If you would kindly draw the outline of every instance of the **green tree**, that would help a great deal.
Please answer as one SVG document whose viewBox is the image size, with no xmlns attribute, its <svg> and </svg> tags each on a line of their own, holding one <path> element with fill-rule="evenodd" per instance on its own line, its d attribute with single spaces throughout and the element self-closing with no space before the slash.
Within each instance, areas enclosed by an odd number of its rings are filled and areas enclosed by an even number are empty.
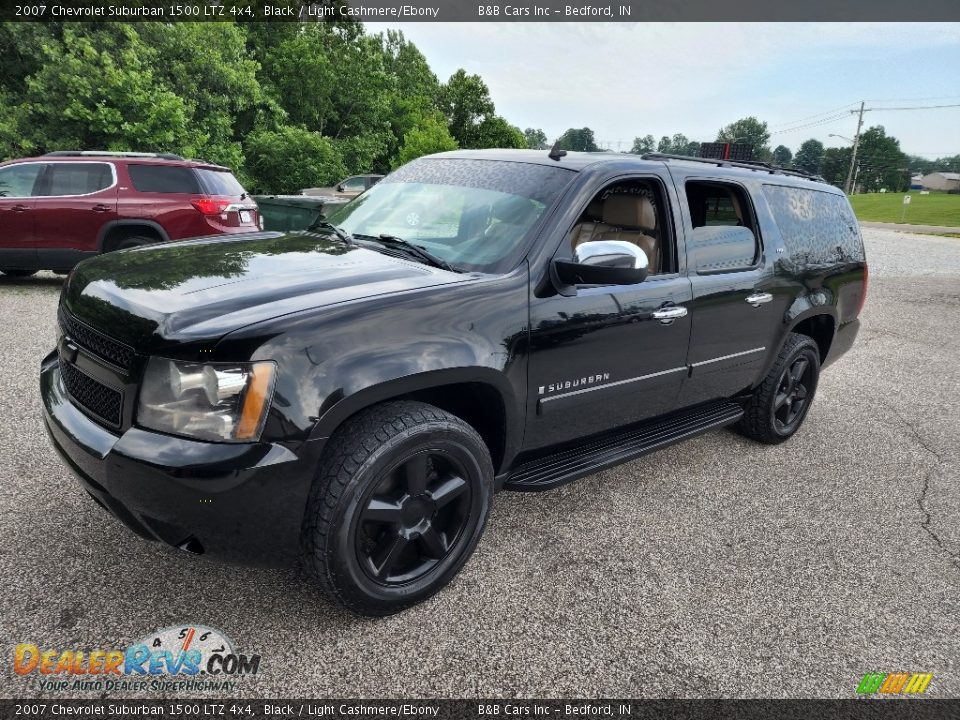
<svg viewBox="0 0 960 720">
<path fill-rule="evenodd" d="M 764 159 L 769 156 L 768 142 L 770 138 L 767 123 L 759 121 L 756 117 L 750 116 L 736 121 L 722 128 L 718 132 L 716 142 L 747 144 L 751 145 L 754 159 Z"/>
<path fill-rule="evenodd" d="M 173 25 L 152 23 L 137 24 L 136 28 L 144 42 L 155 50 L 160 61 L 154 71 L 162 83 L 186 103 L 192 110 L 191 124 L 204 136 L 196 151 L 203 158 L 235 168 L 243 166 L 242 140 L 252 129 L 260 113 L 267 112 L 282 119 L 279 108 L 269 100 L 262 90 L 257 77 L 258 63 L 247 56 L 245 27 L 230 23 L 196 22 Z"/>
<path fill-rule="evenodd" d="M 495 115 L 484 119 L 477 128 L 477 134 L 479 147 L 492 148 L 527 148 L 527 140 L 523 132 L 517 127 L 510 124 L 501 116 Z"/>
<path fill-rule="evenodd" d="M 824 145 L 819 141 L 814 139 L 810 139 L 803 142 L 794 157 L 793 162 L 794 167 L 811 173 L 820 174 L 824 153 Z"/>
<path fill-rule="evenodd" d="M 526 140 L 526 146 L 530 149 L 546 149 L 548 146 L 548 139 L 546 133 L 541 129 L 528 128 L 523 132 Z"/>
<path fill-rule="evenodd" d="M 419 126 L 407 132 L 394 163 L 394 168 L 424 155 L 457 149 L 457 144 L 447 128 L 445 120 L 439 112 L 433 117 L 426 118 Z"/>
<path fill-rule="evenodd" d="M 478 75 L 468 75 L 465 70 L 459 68 L 439 90 L 439 106 L 446 118 L 450 133 L 458 143 L 460 147 L 469 148 L 483 147 L 479 127 L 484 120 L 494 115 L 495 107 L 486 84 Z"/>
<path fill-rule="evenodd" d="M 164 63 L 155 49 L 145 43 L 132 24 L 118 23 L 93 26 L 80 25 L 63 27 L 62 39 L 46 38 L 40 48 L 44 64 L 26 80 L 18 112 L 18 126 L 22 134 L 21 147 L 36 152 L 66 148 L 159 151 L 177 150 L 195 156 L 209 137 L 194 121 L 195 108 L 192 102 L 179 96 L 166 86 L 161 75 L 154 69 Z"/>
<path fill-rule="evenodd" d="M 882 188 L 897 191 L 906 189 L 909 185 L 908 157 L 901 151 L 898 139 L 887 135 L 883 126 L 872 126 L 861 134 L 857 157 L 857 163 L 860 167 L 857 184 L 867 192 L 873 192 Z"/>
<path fill-rule="evenodd" d="M 630 153 L 640 155 L 656 151 L 656 141 L 652 135 L 649 134 L 645 136 L 634 138 L 633 144 Z"/>
<path fill-rule="evenodd" d="M 599 149 L 595 142 L 594 133 L 588 126 L 583 128 L 570 128 L 563 133 L 558 140 L 560 147 L 569 150 L 574 151 L 595 152 Z"/>
<path fill-rule="evenodd" d="M 793 158 L 793 155 L 789 148 L 781 144 L 779 145 L 773 150 L 772 155 L 773 162 L 780 167 L 785 167 L 789 166 Z"/>
<path fill-rule="evenodd" d="M 249 135 L 245 146 L 253 192 L 275 194 L 295 194 L 304 188 L 331 185 L 349 174 L 332 140 L 302 127 L 289 126 L 276 130 L 259 130 Z"/>
<path fill-rule="evenodd" d="M 348 152 L 343 154 L 350 170 L 384 172 L 389 170 L 408 132 L 421 125 L 428 118 L 432 118 L 437 109 L 440 85 L 421 52 L 400 31 L 388 30 L 385 34 L 379 35 L 384 59 L 384 66 L 393 85 L 388 95 L 389 115 L 389 132 L 383 137 L 385 146 L 380 154 L 373 158 L 369 167 L 352 165 Z"/>
<path fill-rule="evenodd" d="M 699 156 L 700 150 L 700 143 L 695 141 L 691 141 L 683 133 L 678 133 L 670 137 L 666 136 L 662 136 L 657 146 L 657 151 L 663 153 L 676 154 L 692 156 Z"/>
<path fill-rule="evenodd" d="M 838 147 L 836 148 L 828 148 L 824 150 L 820 164 L 819 174 L 829 183 L 841 188 L 844 187 L 850 163 L 851 147 Z"/>
<path fill-rule="evenodd" d="M 292 123 L 335 139 L 372 132 L 388 131 L 389 98 L 394 86 L 384 66 L 384 56 L 380 40 L 367 36 L 354 37 L 353 33 L 321 23 L 304 25 L 300 33 L 286 40 L 265 57 L 261 79 L 279 100 Z"/>
</svg>

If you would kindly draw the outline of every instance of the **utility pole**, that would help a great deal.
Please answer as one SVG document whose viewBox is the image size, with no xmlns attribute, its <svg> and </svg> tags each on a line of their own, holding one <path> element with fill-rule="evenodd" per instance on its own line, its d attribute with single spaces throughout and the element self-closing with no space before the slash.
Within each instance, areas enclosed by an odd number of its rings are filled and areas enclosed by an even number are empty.
<svg viewBox="0 0 960 720">
<path fill-rule="evenodd" d="M 859 142 L 863 121 L 863 115 L 865 111 L 865 102 L 861 101 L 857 130 L 854 139 L 850 165 L 845 185 L 845 193 L 850 196 L 852 188 L 851 187 L 853 179 Z"/>
</svg>

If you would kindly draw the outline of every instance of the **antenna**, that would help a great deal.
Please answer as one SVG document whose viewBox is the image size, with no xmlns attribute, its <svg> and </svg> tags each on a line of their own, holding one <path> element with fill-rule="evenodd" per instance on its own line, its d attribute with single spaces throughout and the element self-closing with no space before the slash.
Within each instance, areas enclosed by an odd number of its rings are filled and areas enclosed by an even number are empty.
<svg viewBox="0 0 960 720">
<path fill-rule="evenodd" d="M 558 139 L 554 144 L 549 153 L 548 157 L 555 161 L 559 161 L 563 157 L 567 155 L 567 151 L 560 148 L 560 142 Z"/>
</svg>

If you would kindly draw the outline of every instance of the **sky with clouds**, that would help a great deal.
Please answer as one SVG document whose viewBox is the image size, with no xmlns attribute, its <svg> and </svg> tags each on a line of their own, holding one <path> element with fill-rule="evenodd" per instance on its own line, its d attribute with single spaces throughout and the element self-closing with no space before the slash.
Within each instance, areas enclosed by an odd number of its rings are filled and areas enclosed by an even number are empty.
<svg viewBox="0 0 960 720">
<path fill-rule="evenodd" d="M 853 137 L 857 118 L 847 112 L 866 99 L 865 127 L 880 125 L 900 140 L 904 152 L 932 157 L 960 154 L 960 107 L 907 111 L 884 108 L 930 105 L 960 105 L 960 24 L 884 23 L 697 24 L 517 23 L 366 24 L 371 32 L 397 27 L 420 48 L 441 81 L 461 67 L 481 75 L 488 84 L 498 112 L 517 126 L 542 128 L 552 140 L 569 127 L 591 127 L 603 147 L 628 150 L 634 136 L 652 134 L 655 138 L 680 132 L 697 141 L 714 140 L 718 127 L 750 114 L 767 122 L 772 132 L 771 145 L 784 144 L 795 151 L 802 141 L 813 136 L 829 146 L 845 144 L 828 133 Z"/>
</svg>

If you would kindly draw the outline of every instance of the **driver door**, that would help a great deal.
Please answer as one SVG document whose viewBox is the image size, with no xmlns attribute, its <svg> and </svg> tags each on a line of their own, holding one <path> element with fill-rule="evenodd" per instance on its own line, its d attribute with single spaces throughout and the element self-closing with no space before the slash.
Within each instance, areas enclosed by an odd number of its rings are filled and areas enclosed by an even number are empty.
<svg viewBox="0 0 960 720">
<path fill-rule="evenodd" d="M 597 193 L 561 243 L 556 258 L 571 258 L 574 245 L 591 239 L 637 239 L 647 256 L 659 254 L 657 264 L 644 282 L 632 285 L 580 286 L 572 297 L 548 292 L 530 297 L 531 335 L 525 450 L 545 447 L 637 422 L 675 409 L 681 387 L 687 372 L 686 360 L 691 329 L 691 316 L 682 312 L 692 299 L 690 281 L 680 271 L 676 242 L 674 211 L 663 179 L 656 176 L 636 176 L 612 182 Z M 636 195 L 638 205 L 621 197 L 611 203 L 613 196 Z M 646 202 L 653 206 L 652 219 Z"/>
</svg>

